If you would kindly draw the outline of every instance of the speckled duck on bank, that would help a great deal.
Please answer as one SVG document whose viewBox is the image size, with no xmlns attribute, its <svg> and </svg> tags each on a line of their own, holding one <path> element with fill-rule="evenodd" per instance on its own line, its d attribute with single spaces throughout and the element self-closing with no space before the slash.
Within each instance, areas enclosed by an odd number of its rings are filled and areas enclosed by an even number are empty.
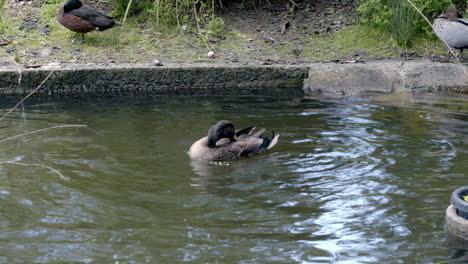
<svg viewBox="0 0 468 264">
<path fill-rule="evenodd" d="M 468 48 L 468 20 L 463 18 L 460 12 L 454 7 L 449 7 L 435 20 L 434 24 L 434 28 L 435 32 L 439 38 L 446 42 L 451 48 L 458 49 L 460 52 L 458 56 L 460 60 L 463 60 L 463 49 Z"/>
</svg>

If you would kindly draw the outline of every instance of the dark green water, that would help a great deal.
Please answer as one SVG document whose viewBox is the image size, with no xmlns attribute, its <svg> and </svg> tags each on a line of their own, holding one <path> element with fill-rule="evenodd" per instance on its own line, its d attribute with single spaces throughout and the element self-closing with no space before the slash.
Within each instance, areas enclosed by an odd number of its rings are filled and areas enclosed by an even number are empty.
<svg viewBox="0 0 468 264">
<path fill-rule="evenodd" d="M 86 124 L 89 128 L 62 128 L 1 143 L 0 160 L 52 166 L 71 179 L 65 180 L 46 168 L 0 165 L 0 263 L 341 263 L 468 263 L 468 251 L 454 248 L 447 240 L 444 216 L 451 192 L 458 187 L 468 184 L 468 96 L 453 97 L 422 95 L 411 97 L 394 98 L 302 99 L 281 100 L 258 97 L 198 98 L 128 98 L 124 97 L 79 99 L 61 98 L 25 102 L 24 111 L 17 111 L 0 123 L 0 138 L 61 124 Z M 256 125 L 281 134 L 279 144 L 268 153 L 250 159 L 221 164 L 203 164 L 190 162 L 185 152 L 192 142 L 206 134 L 208 127 L 221 119 L 228 119 L 240 127 Z M 16 101 L 8 101 L 1 104 L 4 113 Z"/>
</svg>

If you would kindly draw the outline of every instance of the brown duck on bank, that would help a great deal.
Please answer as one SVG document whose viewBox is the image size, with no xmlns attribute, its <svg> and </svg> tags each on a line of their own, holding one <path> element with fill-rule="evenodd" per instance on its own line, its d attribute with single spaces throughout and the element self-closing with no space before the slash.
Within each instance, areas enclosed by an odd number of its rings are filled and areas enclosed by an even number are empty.
<svg viewBox="0 0 468 264">
<path fill-rule="evenodd" d="M 191 159 L 200 160 L 204 160 L 221 161 L 237 159 L 238 158 L 252 156 L 267 151 L 277 144 L 279 135 L 274 134 L 270 137 L 264 137 L 261 135 L 265 130 L 263 129 L 253 134 L 255 127 L 250 127 L 235 131 L 234 125 L 230 122 L 225 120 L 222 120 L 210 128 L 207 136 L 193 143 L 188 152 Z"/>
<path fill-rule="evenodd" d="M 58 16 L 58 20 L 60 24 L 72 31 L 78 33 L 82 34 L 82 41 L 75 41 L 80 43 L 84 42 L 84 34 L 94 30 L 103 31 L 118 25 L 114 21 L 112 17 L 106 15 L 101 13 L 95 9 L 85 6 L 78 0 L 68 0 L 63 7 L 59 9 Z"/>
</svg>

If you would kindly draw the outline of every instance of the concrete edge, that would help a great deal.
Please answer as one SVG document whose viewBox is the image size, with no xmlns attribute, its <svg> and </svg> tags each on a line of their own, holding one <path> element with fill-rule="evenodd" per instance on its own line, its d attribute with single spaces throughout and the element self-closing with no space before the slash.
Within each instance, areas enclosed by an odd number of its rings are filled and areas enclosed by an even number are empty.
<svg viewBox="0 0 468 264">
<path fill-rule="evenodd" d="M 303 66 L 294 67 L 262 66 L 236 66 L 224 65 L 166 66 L 159 67 L 141 64 L 127 64 L 123 65 L 75 65 L 71 67 L 43 67 L 36 69 L 25 69 L 20 72 L 13 68 L 0 68 L 0 94 L 22 94 L 30 92 L 35 88 L 53 71 L 50 77 L 42 86 L 38 93 L 43 94 L 76 94 L 122 92 L 127 91 L 148 91 L 165 94 L 230 94 L 284 92 L 298 94 L 302 94 L 303 82 L 308 73 L 308 68 Z M 21 75 L 21 83 L 17 82 Z"/>
<path fill-rule="evenodd" d="M 426 60 L 419 60 L 417 61 L 375 61 L 364 64 L 348 64 L 318 65 L 312 65 L 308 77 L 304 83 L 304 91 L 308 94 L 321 93 L 336 94 L 340 95 L 359 94 L 365 92 L 379 92 L 386 93 L 425 90 L 430 91 L 441 91 L 468 94 L 468 67 L 464 65 L 460 64 L 433 62 Z"/>
<path fill-rule="evenodd" d="M 131 91 L 135 92 L 148 91 L 162 94 L 181 95 L 204 94 L 279 94 L 310 95 L 323 94 L 344 96 L 372 92 L 386 93 L 423 90 L 452 92 L 468 94 L 468 67 L 460 64 L 432 62 L 428 60 L 406 61 L 387 60 L 364 63 L 316 63 L 304 65 L 247 65 L 225 64 L 198 64 L 186 65 L 176 64 L 158 67 L 150 64 L 74 65 L 48 65 L 35 69 L 17 69 L 13 67 L 0 67 L 0 94 L 24 94 L 30 92 L 40 84 L 50 72 L 55 71 L 37 93 L 46 95 L 59 94 L 74 94 L 105 93 Z M 17 82 L 21 75 L 21 83 Z"/>
<path fill-rule="evenodd" d="M 465 219 L 461 217 L 457 214 L 456 209 L 453 205 L 450 205 L 446 210 L 446 222 L 447 230 L 450 234 L 454 236 L 468 241 L 468 220 Z"/>
</svg>

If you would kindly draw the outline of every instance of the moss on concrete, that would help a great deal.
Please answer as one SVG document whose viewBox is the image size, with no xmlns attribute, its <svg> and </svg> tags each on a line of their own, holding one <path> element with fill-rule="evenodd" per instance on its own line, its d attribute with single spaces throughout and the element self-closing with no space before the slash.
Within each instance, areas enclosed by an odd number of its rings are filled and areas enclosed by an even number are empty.
<svg viewBox="0 0 468 264">
<path fill-rule="evenodd" d="M 130 65 L 116 65 L 112 67 L 102 66 L 87 66 L 64 68 L 55 68 L 54 72 L 37 93 L 42 94 L 70 94 L 105 93 L 127 91 L 152 91 L 161 94 L 245 94 L 259 93 L 268 94 L 302 94 L 303 83 L 308 73 L 308 67 L 247 66 L 216 65 L 216 68 L 209 65 L 156 67 L 142 64 L 134 64 Z M 23 94 L 31 91 L 45 79 L 52 69 L 26 70 L 21 73 L 22 82 L 18 84 L 19 72 L 14 69 L 0 69 L 0 93 L 7 94 Z"/>
</svg>

